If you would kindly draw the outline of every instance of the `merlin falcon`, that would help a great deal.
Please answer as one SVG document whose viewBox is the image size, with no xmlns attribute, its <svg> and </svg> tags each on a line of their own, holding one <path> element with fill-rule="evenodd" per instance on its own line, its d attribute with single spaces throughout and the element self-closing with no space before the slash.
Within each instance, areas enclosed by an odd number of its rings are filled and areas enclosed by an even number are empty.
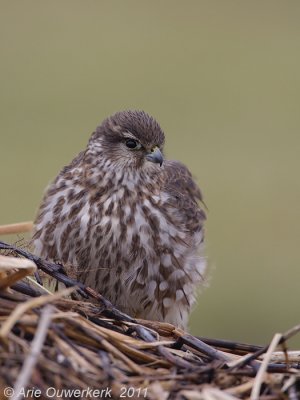
<svg viewBox="0 0 300 400">
<path fill-rule="evenodd" d="M 205 282 L 206 263 L 203 251 L 205 213 L 201 193 L 186 166 L 179 162 L 165 159 L 163 150 L 165 139 L 164 133 L 156 120 L 143 111 L 123 111 L 105 119 L 92 135 L 85 150 L 78 154 L 70 164 L 64 167 L 47 189 L 36 217 L 33 240 L 36 255 L 72 266 L 78 280 L 96 290 L 112 302 L 117 308 L 133 317 L 168 322 L 186 330 L 191 308 L 195 302 L 197 287 Z"/>
</svg>

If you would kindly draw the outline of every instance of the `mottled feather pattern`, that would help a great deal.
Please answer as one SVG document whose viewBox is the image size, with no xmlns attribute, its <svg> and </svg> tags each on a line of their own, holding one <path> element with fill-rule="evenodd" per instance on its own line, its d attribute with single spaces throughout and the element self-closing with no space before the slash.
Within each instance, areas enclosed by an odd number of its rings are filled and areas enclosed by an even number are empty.
<svg viewBox="0 0 300 400">
<path fill-rule="evenodd" d="M 202 198 L 200 191 L 187 168 L 179 162 L 164 160 L 161 167 L 149 154 L 163 155 L 164 135 L 158 123 L 146 113 L 139 111 L 127 111 L 116 114 L 105 120 L 92 136 L 85 151 L 80 153 L 70 164 L 64 168 L 46 191 L 35 222 L 34 244 L 36 253 L 44 257 L 73 265 L 77 272 L 79 280 L 92 287 L 108 298 L 115 306 L 135 317 L 169 322 L 186 329 L 191 306 L 195 303 L 195 289 L 203 280 L 206 268 L 205 259 L 202 254 L 205 214 L 199 204 Z M 138 144 L 137 149 L 128 149 L 125 141 L 134 139 Z"/>
</svg>

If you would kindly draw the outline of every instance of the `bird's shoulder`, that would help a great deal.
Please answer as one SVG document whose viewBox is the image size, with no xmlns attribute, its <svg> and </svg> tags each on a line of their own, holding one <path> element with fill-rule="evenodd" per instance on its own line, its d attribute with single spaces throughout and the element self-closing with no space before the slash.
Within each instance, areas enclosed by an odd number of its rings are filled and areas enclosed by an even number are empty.
<svg viewBox="0 0 300 400">
<path fill-rule="evenodd" d="M 82 151 L 67 165 L 62 168 L 58 176 L 59 177 L 63 177 L 61 176 L 68 175 L 73 174 L 73 173 L 78 171 L 78 168 L 82 169 L 82 165 L 85 159 L 86 153 L 86 151 Z"/>
<path fill-rule="evenodd" d="M 180 197 L 184 196 L 184 197 L 188 196 L 194 203 L 203 202 L 203 198 L 202 194 L 191 173 L 187 167 L 182 163 L 178 161 L 172 160 L 167 160 L 165 163 L 165 188 L 173 194 Z"/>
<path fill-rule="evenodd" d="M 202 194 L 191 173 L 185 165 L 178 161 L 169 160 L 165 162 L 164 170 L 165 172 L 165 177 L 164 190 L 167 194 L 169 199 L 168 201 L 170 205 L 177 208 L 188 223 L 188 225 L 193 225 L 193 230 L 201 227 L 203 222 L 206 218 L 202 205 L 204 205 Z"/>
</svg>

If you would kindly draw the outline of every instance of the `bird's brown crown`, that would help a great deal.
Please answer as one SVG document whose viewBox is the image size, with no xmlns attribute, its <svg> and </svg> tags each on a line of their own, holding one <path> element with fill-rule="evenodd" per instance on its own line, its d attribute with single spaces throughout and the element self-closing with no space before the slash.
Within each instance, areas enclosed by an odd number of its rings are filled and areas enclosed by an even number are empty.
<svg viewBox="0 0 300 400">
<path fill-rule="evenodd" d="M 92 136 L 91 140 L 96 140 L 105 135 L 107 139 L 112 142 L 117 141 L 120 136 L 128 133 L 133 135 L 137 139 L 146 147 L 154 145 L 162 147 L 164 143 L 164 133 L 156 120 L 144 111 L 139 111 L 130 110 L 126 111 L 118 112 L 104 120 L 100 126 L 99 125 Z"/>
</svg>

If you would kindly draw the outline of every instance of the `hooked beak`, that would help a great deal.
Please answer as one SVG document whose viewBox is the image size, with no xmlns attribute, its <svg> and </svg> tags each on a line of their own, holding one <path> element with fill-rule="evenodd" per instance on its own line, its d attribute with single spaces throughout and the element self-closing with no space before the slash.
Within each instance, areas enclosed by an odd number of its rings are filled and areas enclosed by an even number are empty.
<svg viewBox="0 0 300 400">
<path fill-rule="evenodd" d="M 163 156 L 159 148 L 157 146 L 150 150 L 152 151 L 146 155 L 146 159 L 149 161 L 155 163 L 159 163 L 161 167 L 164 161 Z"/>
</svg>

